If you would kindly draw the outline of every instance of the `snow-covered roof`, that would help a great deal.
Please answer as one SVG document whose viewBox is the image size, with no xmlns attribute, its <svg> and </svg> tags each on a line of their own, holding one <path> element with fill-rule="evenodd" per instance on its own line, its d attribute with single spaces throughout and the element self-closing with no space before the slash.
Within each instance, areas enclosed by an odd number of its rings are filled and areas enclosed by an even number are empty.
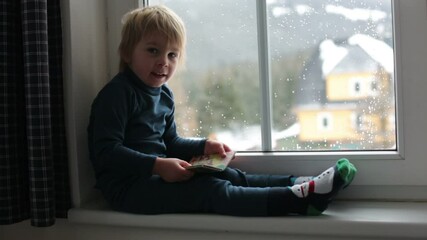
<svg viewBox="0 0 427 240">
<path fill-rule="evenodd" d="M 361 48 L 368 56 L 374 60 L 384 68 L 388 73 L 392 74 L 394 69 L 394 65 L 393 50 L 388 44 L 380 40 L 378 40 L 370 36 L 362 34 L 356 34 L 348 38 L 347 44 L 336 44 L 333 40 L 327 39 L 320 43 L 319 48 L 320 52 L 319 56 L 322 62 L 322 76 L 327 76 L 348 54 L 350 46 L 357 46 Z"/>
<path fill-rule="evenodd" d="M 322 75 L 325 76 L 329 74 L 337 65 L 337 64 L 341 62 L 348 53 L 348 49 L 344 47 L 336 45 L 332 40 L 328 39 L 319 44 L 320 54 L 320 56 L 319 56 L 322 61 Z"/>
<path fill-rule="evenodd" d="M 380 64 L 388 73 L 392 74 L 394 70 L 394 62 L 393 49 L 386 43 L 382 41 L 376 39 L 370 36 L 362 34 L 355 34 L 348 39 L 348 43 L 351 45 L 357 45 L 361 47 L 369 56 Z"/>
</svg>

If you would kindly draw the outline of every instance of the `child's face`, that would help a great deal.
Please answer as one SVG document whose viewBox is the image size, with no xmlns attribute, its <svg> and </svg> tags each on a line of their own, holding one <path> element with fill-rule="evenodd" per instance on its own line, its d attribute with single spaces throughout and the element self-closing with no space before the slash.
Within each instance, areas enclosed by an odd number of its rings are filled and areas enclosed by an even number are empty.
<svg viewBox="0 0 427 240">
<path fill-rule="evenodd" d="M 179 59 L 180 51 L 178 45 L 169 42 L 165 35 L 155 32 L 142 38 L 135 47 L 135 48 L 131 56 L 129 66 L 142 81 L 147 85 L 153 87 L 160 87 L 174 75 Z"/>
</svg>

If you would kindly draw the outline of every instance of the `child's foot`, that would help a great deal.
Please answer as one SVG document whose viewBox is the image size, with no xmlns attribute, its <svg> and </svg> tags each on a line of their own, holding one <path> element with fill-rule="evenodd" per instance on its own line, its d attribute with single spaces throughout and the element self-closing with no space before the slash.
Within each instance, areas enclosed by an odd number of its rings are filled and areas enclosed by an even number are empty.
<svg viewBox="0 0 427 240">
<path fill-rule="evenodd" d="M 301 184 L 297 184 L 291 187 L 290 188 L 295 195 L 300 198 L 307 198 L 309 204 L 306 215 L 320 215 L 327 208 L 329 203 L 336 194 L 342 189 L 348 186 L 352 181 L 357 171 L 353 164 L 346 159 L 342 158 L 332 167 L 328 169 L 318 176 L 307 182 Z"/>
<path fill-rule="evenodd" d="M 292 185 L 297 185 L 302 184 L 306 182 L 308 182 L 314 179 L 314 176 L 302 176 L 298 177 L 292 177 L 291 180 Z"/>
</svg>

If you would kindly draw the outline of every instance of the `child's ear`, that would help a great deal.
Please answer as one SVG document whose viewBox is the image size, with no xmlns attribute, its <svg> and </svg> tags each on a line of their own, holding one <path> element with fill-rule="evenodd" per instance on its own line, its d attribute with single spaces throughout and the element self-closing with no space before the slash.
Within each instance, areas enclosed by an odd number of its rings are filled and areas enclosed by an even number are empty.
<svg viewBox="0 0 427 240">
<path fill-rule="evenodd" d="M 121 56 L 122 60 L 127 64 L 129 65 L 131 63 L 131 59 L 130 54 L 126 53 L 122 53 Z"/>
<path fill-rule="evenodd" d="M 128 59 L 131 59 L 127 56 L 126 55 L 122 56 L 123 61 L 127 64 L 129 65 L 130 64 L 130 60 Z"/>
</svg>

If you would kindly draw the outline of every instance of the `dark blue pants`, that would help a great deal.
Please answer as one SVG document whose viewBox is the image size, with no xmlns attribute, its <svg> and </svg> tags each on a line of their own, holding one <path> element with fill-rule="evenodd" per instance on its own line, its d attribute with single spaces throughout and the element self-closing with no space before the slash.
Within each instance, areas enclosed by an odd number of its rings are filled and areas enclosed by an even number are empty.
<svg viewBox="0 0 427 240">
<path fill-rule="evenodd" d="M 266 175 L 252 175 L 246 174 L 236 169 L 228 168 L 224 171 L 219 173 L 209 174 L 197 174 L 191 179 L 185 182 L 171 183 L 164 182 L 159 176 L 153 176 L 149 179 L 138 179 L 124 192 L 120 201 L 116 201 L 113 205 L 116 210 L 134 213 L 149 214 L 176 213 L 214 213 L 226 215 L 243 216 L 264 216 L 285 215 L 293 213 L 298 213 L 306 209 L 301 204 L 301 199 L 299 199 L 286 187 L 291 185 L 290 176 Z"/>
</svg>

